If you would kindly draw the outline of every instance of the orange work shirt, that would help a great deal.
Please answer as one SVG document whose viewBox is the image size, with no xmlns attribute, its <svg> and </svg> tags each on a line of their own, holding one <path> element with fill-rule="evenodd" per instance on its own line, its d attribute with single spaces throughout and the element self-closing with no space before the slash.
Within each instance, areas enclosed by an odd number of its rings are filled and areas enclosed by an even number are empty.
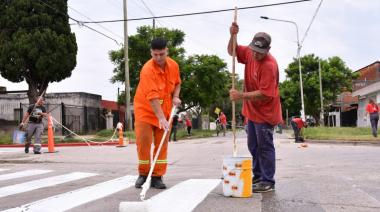
<svg viewBox="0 0 380 212">
<path fill-rule="evenodd" d="M 145 63 L 140 73 L 140 80 L 136 92 L 134 99 L 134 108 L 135 120 L 145 122 L 159 127 L 158 119 L 154 113 L 153 109 L 150 103 L 150 100 L 157 99 L 160 101 L 161 107 L 166 118 L 169 118 L 172 107 L 172 96 L 176 86 L 181 83 L 179 68 L 178 64 L 171 58 L 167 57 L 165 67 L 163 71 L 158 64 L 151 59 Z"/>
</svg>

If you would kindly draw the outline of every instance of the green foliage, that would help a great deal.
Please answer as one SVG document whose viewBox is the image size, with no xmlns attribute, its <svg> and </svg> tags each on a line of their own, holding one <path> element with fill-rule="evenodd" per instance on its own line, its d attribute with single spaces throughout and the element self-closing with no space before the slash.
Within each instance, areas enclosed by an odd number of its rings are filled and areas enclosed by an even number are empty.
<svg viewBox="0 0 380 212">
<path fill-rule="evenodd" d="M 160 37 L 165 38 L 168 42 L 169 56 L 175 60 L 179 65 L 183 64 L 185 50 L 181 46 L 184 40 L 185 35 L 182 31 L 174 29 L 172 30 L 165 28 L 156 28 L 154 31 L 153 28 L 149 26 L 144 26 L 137 28 L 137 34 L 129 36 L 128 48 L 130 81 L 131 93 L 132 101 L 139 81 L 140 73 L 141 69 L 146 62 L 151 58 L 150 51 L 150 41 L 155 37 Z M 115 75 L 111 78 L 111 82 L 125 82 L 125 71 L 124 54 L 124 50 L 122 47 L 121 49 L 109 52 L 110 59 L 115 66 L 116 66 L 113 71 Z M 119 98 L 120 104 L 125 104 L 125 98 Z"/>
<path fill-rule="evenodd" d="M 321 71 L 324 103 L 325 107 L 335 101 L 337 97 L 343 90 L 351 90 L 352 80 L 358 77 L 358 75 L 353 73 L 352 72 L 339 57 L 331 57 L 326 60 L 322 60 L 314 55 L 306 55 L 301 58 L 303 86 L 305 109 L 305 113 L 312 116 L 318 120 L 319 120 L 320 108 L 320 97 L 319 78 L 318 67 L 319 69 L 318 61 L 321 60 Z M 280 84 L 280 89 L 283 111 L 284 113 L 288 108 L 289 116 L 298 115 L 301 108 L 300 88 L 299 77 L 298 62 L 296 58 L 295 58 L 285 71 L 288 79 Z"/>
<path fill-rule="evenodd" d="M 11 82 L 21 82 L 25 80 L 29 86 L 28 96 L 30 101 L 44 91 L 50 82 L 58 82 L 70 76 L 72 71 L 76 65 L 76 60 L 77 48 L 75 35 L 71 31 L 68 21 L 67 10 L 67 0 L 61 0 L 47 1 L 48 4 L 57 9 L 56 11 L 38 1 L 22 0 L 3 0 L 0 4 L 0 75 Z"/>
<path fill-rule="evenodd" d="M 0 130 L 0 144 L 11 144 L 13 143 L 12 138 L 10 133 L 7 133 Z"/>
<path fill-rule="evenodd" d="M 355 141 L 362 141 L 379 140 L 379 138 L 375 138 L 372 136 L 371 129 L 369 128 L 364 128 L 342 127 L 334 127 L 330 128 L 322 127 L 310 127 L 304 129 L 304 134 L 305 138 L 309 139 L 322 140 L 334 140 Z"/>
</svg>

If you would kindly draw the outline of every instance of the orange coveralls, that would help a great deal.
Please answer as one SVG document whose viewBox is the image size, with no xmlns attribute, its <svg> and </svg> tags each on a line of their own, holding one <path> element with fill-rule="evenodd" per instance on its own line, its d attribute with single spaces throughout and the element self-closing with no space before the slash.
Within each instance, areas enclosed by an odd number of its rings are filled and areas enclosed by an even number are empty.
<svg viewBox="0 0 380 212">
<path fill-rule="evenodd" d="M 167 120 L 168 119 L 172 108 L 172 103 L 173 93 L 176 86 L 181 83 L 178 64 L 171 58 L 167 57 L 166 63 L 164 71 L 151 59 L 145 63 L 140 73 L 140 79 L 134 99 L 135 128 L 136 142 L 139 161 L 138 166 L 139 175 L 147 176 L 150 168 L 150 152 L 152 140 L 154 138 L 154 154 L 152 158 L 156 155 L 157 150 L 164 133 L 164 129 L 159 129 L 159 122 L 150 104 L 150 100 L 155 99 L 159 99 L 164 114 Z M 166 173 L 167 165 L 168 136 L 167 136 L 159 154 L 152 176 L 162 176 Z"/>
</svg>

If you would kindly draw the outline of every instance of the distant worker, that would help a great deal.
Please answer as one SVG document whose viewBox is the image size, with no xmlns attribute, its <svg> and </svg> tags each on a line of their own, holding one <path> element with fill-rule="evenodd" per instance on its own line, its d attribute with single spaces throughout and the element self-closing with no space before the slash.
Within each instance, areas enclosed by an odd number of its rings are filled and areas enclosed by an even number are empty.
<svg viewBox="0 0 380 212">
<path fill-rule="evenodd" d="M 170 128 L 168 121 L 173 105 L 178 106 L 182 103 L 179 97 L 181 84 L 179 68 L 178 64 L 172 59 L 168 55 L 167 41 L 161 38 L 154 38 L 151 43 L 151 59 L 145 63 L 140 73 L 140 79 L 134 99 L 135 125 L 135 131 L 138 156 L 138 168 L 139 176 L 135 183 L 135 188 L 141 188 L 147 178 L 150 168 L 150 159 L 155 157 L 164 132 Z M 167 165 L 168 135 L 159 153 L 157 161 L 152 174 L 151 186 L 158 189 L 165 189 L 166 185 L 163 183 L 162 176 L 166 173 Z M 154 144 L 154 152 L 152 158 L 150 153 L 151 149 L 152 139 Z"/>
<path fill-rule="evenodd" d="M 34 143 L 33 150 L 34 154 L 41 154 L 41 136 L 43 132 L 44 128 L 42 121 L 43 117 L 47 115 L 46 110 L 47 109 L 43 106 L 44 102 L 44 100 L 41 96 L 40 98 L 38 98 L 35 104 L 29 106 L 27 111 L 24 116 L 21 123 L 20 124 L 20 129 L 24 129 L 26 123 L 28 120 L 28 125 L 26 130 L 27 136 L 26 134 L 25 149 L 25 153 L 29 153 L 29 148 L 31 144 L 31 140 L 34 135 Z"/>
<path fill-rule="evenodd" d="M 369 114 L 369 117 L 371 125 L 372 131 L 372 135 L 375 137 L 377 137 L 377 129 L 379 118 L 379 108 L 377 104 L 375 103 L 373 99 L 369 99 L 369 102 L 367 106 L 366 107 L 366 112 L 364 120 L 366 123 L 368 114 Z"/>
<path fill-rule="evenodd" d="M 192 124 L 191 115 L 188 114 L 187 116 L 186 114 L 185 123 L 187 129 L 187 132 L 188 136 L 191 136 Z"/>
<path fill-rule="evenodd" d="M 225 136 L 226 132 L 227 123 L 227 119 L 224 113 L 222 112 L 220 112 L 219 118 L 223 133 L 223 136 Z"/>
<path fill-rule="evenodd" d="M 307 126 L 305 122 L 300 118 L 299 118 L 296 117 L 291 120 L 291 125 L 293 129 L 295 137 L 295 143 L 299 143 L 304 142 L 304 138 L 302 137 L 303 133 L 303 128 L 306 128 Z"/>
<path fill-rule="evenodd" d="M 174 115 L 172 122 L 172 126 L 170 135 L 169 140 L 170 142 L 172 139 L 172 134 L 173 136 L 173 140 L 174 142 L 177 141 L 177 135 L 178 123 L 179 117 L 178 113 Z"/>
</svg>

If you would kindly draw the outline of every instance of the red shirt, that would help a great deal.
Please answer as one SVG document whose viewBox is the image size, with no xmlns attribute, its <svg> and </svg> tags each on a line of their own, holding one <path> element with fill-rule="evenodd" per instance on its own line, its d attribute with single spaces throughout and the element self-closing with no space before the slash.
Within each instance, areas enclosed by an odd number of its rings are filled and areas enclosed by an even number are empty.
<svg viewBox="0 0 380 212">
<path fill-rule="evenodd" d="M 191 120 L 187 118 L 186 118 L 185 122 L 187 123 L 185 123 L 187 127 L 191 127 L 192 125 Z"/>
<path fill-rule="evenodd" d="M 248 46 L 238 46 L 236 50 L 238 62 L 245 64 L 244 89 L 245 92 L 250 92 L 258 90 L 269 99 L 263 100 L 244 100 L 242 112 L 244 116 L 248 118 L 248 119 L 257 123 L 267 123 L 273 126 L 282 123 L 282 115 L 279 91 L 279 74 L 277 62 L 274 57 L 269 54 L 266 57 L 259 61 L 253 58 L 253 52 Z"/>
<path fill-rule="evenodd" d="M 305 125 L 305 124 L 301 118 L 293 118 L 292 121 L 296 123 L 298 128 L 300 129 L 306 126 Z"/>
<path fill-rule="evenodd" d="M 377 104 L 371 105 L 373 104 L 369 103 L 366 108 L 366 111 L 369 113 L 375 113 L 379 111 L 379 108 Z"/>
<path fill-rule="evenodd" d="M 221 114 L 219 118 L 221 123 L 221 124 L 226 125 L 227 123 L 227 119 L 225 115 L 226 114 Z"/>
</svg>

